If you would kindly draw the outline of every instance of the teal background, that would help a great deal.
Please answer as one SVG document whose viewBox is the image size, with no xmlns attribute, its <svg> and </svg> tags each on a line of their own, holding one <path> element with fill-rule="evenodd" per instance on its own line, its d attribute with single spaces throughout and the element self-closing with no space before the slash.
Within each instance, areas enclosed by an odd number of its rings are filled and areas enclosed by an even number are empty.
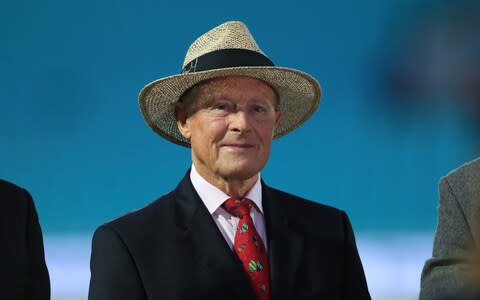
<svg viewBox="0 0 480 300">
<path fill-rule="evenodd" d="M 141 207 L 174 188 L 191 163 L 189 151 L 163 140 L 147 127 L 139 111 L 137 96 L 143 85 L 155 79 L 179 72 L 187 47 L 198 35 L 227 20 L 242 20 L 247 24 L 261 47 L 277 65 L 297 68 L 315 76 L 322 85 L 324 96 L 316 114 L 296 131 L 274 142 L 272 155 L 262 175 L 268 184 L 295 194 L 344 209 L 350 216 L 356 231 L 366 232 L 415 231 L 433 232 L 436 220 L 437 182 L 449 170 L 478 155 L 471 129 L 465 125 L 463 112 L 454 105 L 446 109 L 422 110 L 406 113 L 401 105 L 388 110 L 384 106 L 391 96 L 383 92 L 380 69 L 384 58 L 391 59 L 389 50 L 401 45 L 423 10 L 437 7 L 443 1 L 237 1 L 233 2 L 217 1 L 194 2 L 180 1 L 2 1 L 0 9 L 0 176 L 29 189 L 35 200 L 45 233 L 90 233 L 100 224 L 131 210 Z"/>
<path fill-rule="evenodd" d="M 52 284 L 52 300 L 85 300 L 88 292 L 90 247 L 93 230 L 102 223 L 145 205 L 174 188 L 191 164 L 189 150 L 172 144 L 158 136 L 144 123 L 136 100 L 140 89 L 150 81 L 179 72 L 187 48 L 196 37 L 224 21 L 241 20 L 247 24 L 260 46 L 277 65 L 296 68 L 314 75 L 322 85 L 324 96 L 317 112 L 302 127 L 274 142 L 271 157 L 261 176 L 269 185 L 320 202 L 344 209 L 351 218 L 372 298 L 378 300 L 417 300 L 422 265 L 430 255 L 436 216 L 438 180 L 450 170 L 479 155 L 480 97 L 480 2 L 475 0 L 301 1 L 118 1 L 0 0 L 0 177 L 27 188 L 34 197 L 44 234 L 46 258 Z"/>
</svg>

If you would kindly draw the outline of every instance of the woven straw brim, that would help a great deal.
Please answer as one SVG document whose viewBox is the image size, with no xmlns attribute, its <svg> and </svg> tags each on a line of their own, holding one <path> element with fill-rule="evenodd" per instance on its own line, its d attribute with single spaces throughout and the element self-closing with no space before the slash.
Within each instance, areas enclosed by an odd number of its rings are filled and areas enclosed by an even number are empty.
<svg viewBox="0 0 480 300">
<path fill-rule="evenodd" d="M 280 137 L 295 129 L 308 119 L 320 104 L 321 90 L 319 83 L 311 76 L 303 72 L 294 69 L 278 67 L 235 67 L 169 76 L 149 83 L 142 89 L 139 95 L 139 104 L 146 123 L 156 132 L 171 142 L 190 148 L 190 142 L 179 132 L 173 112 L 173 105 L 188 89 L 205 80 L 225 76 L 246 76 L 262 80 L 269 84 L 278 93 L 280 102 L 279 109 L 283 112 L 280 121 L 274 132 L 274 138 Z"/>
</svg>

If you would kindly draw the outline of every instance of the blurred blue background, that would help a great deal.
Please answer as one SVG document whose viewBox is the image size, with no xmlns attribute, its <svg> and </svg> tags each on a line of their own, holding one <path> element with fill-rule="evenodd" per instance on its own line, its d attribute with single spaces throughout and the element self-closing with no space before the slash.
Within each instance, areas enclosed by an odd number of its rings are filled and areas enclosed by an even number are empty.
<svg viewBox="0 0 480 300">
<path fill-rule="evenodd" d="M 374 299 L 415 299 L 418 290 L 421 265 L 429 255 L 436 222 L 437 186 L 439 178 L 455 167 L 478 156 L 480 149 L 477 129 L 480 124 L 480 4 L 474 0 L 446 1 L 413 0 L 379 1 L 207 1 L 201 2 L 173 1 L 64 1 L 0 0 L 0 177 L 27 188 L 35 199 L 44 235 L 54 299 L 85 299 L 88 286 L 88 263 L 91 235 L 97 226 L 128 211 L 141 207 L 174 188 L 191 163 L 189 151 L 163 140 L 147 127 L 139 111 L 137 96 L 141 88 L 150 81 L 179 72 L 188 46 L 202 33 L 227 20 L 241 20 L 247 24 L 260 46 L 277 65 L 296 68 L 314 75 L 322 85 L 324 96 L 316 114 L 299 129 L 275 141 L 271 157 L 262 175 L 268 184 L 304 197 L 344 209 L 350 216 L 359 241 L 359 248 Z"/>
</svg>

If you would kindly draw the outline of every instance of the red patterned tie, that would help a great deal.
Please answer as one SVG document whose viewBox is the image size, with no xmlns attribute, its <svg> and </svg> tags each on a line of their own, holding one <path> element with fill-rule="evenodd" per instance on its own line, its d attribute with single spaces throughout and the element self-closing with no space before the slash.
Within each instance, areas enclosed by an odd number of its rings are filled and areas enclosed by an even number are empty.
<svg viewBox="0 0 480 300">
<path fill-rule="evenodd" d="M 235 235 L 235 239 L 233 249 L 237 256 L 241 261 L 254 289 L 257 299 L 262 300 L 269 300 L 270 295 L 269 272 L 268 257 L 262 240 L 255 228 L 250 213 L 250 209 L 253 205 L 252 201 L 248 199 L 229 198 L 222 206 L 231 214 L 240 218 Z"/>
</svg>

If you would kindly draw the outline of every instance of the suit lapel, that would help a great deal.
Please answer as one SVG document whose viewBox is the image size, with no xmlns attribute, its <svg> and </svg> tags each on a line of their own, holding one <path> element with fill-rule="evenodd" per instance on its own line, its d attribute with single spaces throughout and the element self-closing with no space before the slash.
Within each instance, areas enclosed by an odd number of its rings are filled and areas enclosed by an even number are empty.
<svg viewBox="0 0 480 300">
<path fill-rule="evenodd" d="M 287 208 L 283 206 L 283 199 L 275 199 L 274 192 L 262 182 L 262 200 L 264 209 L 266 228 L 267 226 L 268 247 L 270 267 L 271 287 L 271 300 L 289 299 L 293 299 L 291 294 L 296 276 L 296 272 L 300 263 L 304 240 L 302 236 L 292 229 L 288 221 Z"/>
<path fill-rule="evenodd" d="M 240 262 L 236 258 L 220 232 L 212 217 L 194 189 L 189 178 L 189 172 L 180 184 L 176 191 L 177 204 L 176 213 L 177 226 L 182 232 L 183 237 L 180 242 L 183 243 L 183 247 L 189 247 L 193 252 L 195 264 L 191 270 L 197 274 L 192 278 L 196 278 L 201 282 L 197 285 L 203 287 L 207 297 L 225 291 L 231 295 L 238 295 L 238 299 L 256 299 L 247 277 L 244 273 Z"/>
</svg>

